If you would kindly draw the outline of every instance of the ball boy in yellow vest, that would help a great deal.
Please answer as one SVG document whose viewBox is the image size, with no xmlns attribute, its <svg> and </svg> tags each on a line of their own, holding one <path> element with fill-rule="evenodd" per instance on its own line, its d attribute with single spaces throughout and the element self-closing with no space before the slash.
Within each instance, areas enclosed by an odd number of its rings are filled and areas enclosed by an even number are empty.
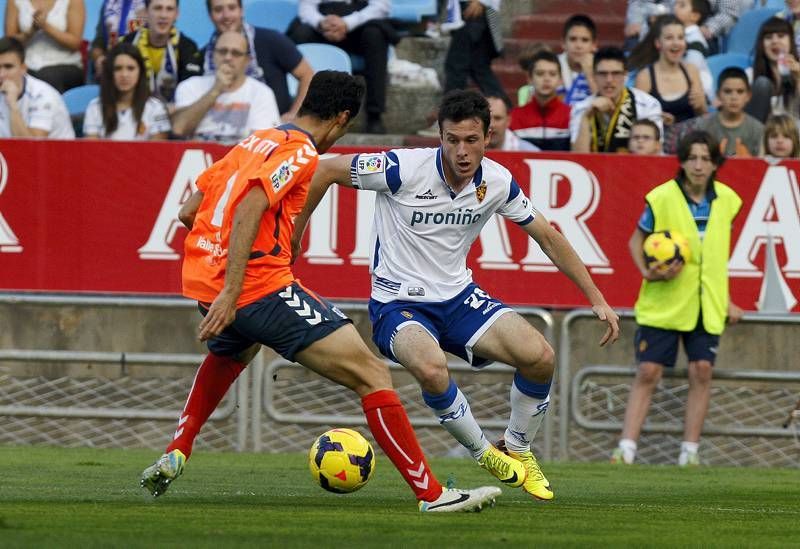
<svg viewBox="0 0 800 549">
<path fill-rule="evenodd" d="M 646 195 L 646 207 L 629 242 L 630 255 L 644 278 L 635 307 L 637 326 L 635 341 L 638 370 L 628 400 L 621 439 L 611 462 L 632 463 L 635 458 L 638 438 L 650 404 L 653 391 L 662 377 L 663 367 L 674 367 L 680 339 L 687 353 L 689 383 L 683 440 L 678 462 L 682 466 L 699 464 L 698 445 L 710 398 L 712 372 L 720 337 L 727 321 L 734 324 L 742 317 L 742 310 L 730 301 L 728 290 L 728 265 L 732 223 L 743 203 L 735 191 L 715 179 L 717 170 L 724 160 L 714 138 L 704 130 L 689 133 L 680 143 L 677 154 L 681 167 L 676 178 L 657 186 Z M 658 272 L 656 266 L 646 267 L 642 251 L 643 242 L 649 233 L 674 229 L 687 237 L 691 252 L 687 262 L 674 262 L 666 272 Z"/>
</svg>

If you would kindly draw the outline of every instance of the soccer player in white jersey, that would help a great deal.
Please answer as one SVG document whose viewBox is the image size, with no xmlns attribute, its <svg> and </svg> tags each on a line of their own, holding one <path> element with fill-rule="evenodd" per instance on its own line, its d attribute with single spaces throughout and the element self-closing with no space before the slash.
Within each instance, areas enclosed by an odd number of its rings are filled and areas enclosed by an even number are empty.
<svg viewBox="0 0 800 549">
<path fill-rule="evenodd" d="M 384 355 L 408 368 L 420 384 L 425 402 L 434 410 L 442 426 L 470 451 L 479 464 L 507 485 L 520 486 L 537 499 L 552 500 L 553 492 L 529 447 L 547 410 L 554 367 L 554 352 L 542 335 L 523 318 L 475 284 L 465 262 L 469 249 L 490 216 L 497 213 L 516 223 L 538 243 L 555 265 L 581 289 L 598 318 L 608 324 L 600 345 L 619 338 L 618 316 L 608 305 L 570 244 L 532 205 L 507 169 L 483 155 L 489 141 L 490 116 L 487 101 L 476 92 L 457 90 L 446 94 L 439 109 L 441 147 L 432 149 L 397 149 L 385 153 L 346 155 L 321 161 L 313 180 L 305 208 L 296 221 L 292 252 L 296 257 L 308 218 L 332 183 L 376 192 L 371 265 L 372 289 L 369 309 L 374 341 Z M 517 368 L 510 391 L 511 415 L 500 448 L 490 444 L 472 414 L 467 399 L 450 377 L 444 350 L 453 353 L 479 368 L 497 360 Z"/>
</svg>

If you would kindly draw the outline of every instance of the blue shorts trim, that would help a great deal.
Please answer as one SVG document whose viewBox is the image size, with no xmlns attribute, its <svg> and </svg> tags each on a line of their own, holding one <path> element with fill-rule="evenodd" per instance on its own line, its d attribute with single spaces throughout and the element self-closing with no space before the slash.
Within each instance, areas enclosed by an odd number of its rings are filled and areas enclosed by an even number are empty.
<svg viewBox="0 0 800 549">
<path fill-rule="evenodd" d="M 352 321 L 330 302 L 305 289 L 294 281 L 287 287 L 267 295 L 257 301 L 237 310 L 235 320 L 221 334 L 207 342 L 207 347 L 212 353 L 223 356 L 235 356 L 257 343 L 270 347 L 289 361 L 294 361 L 297 353 Z M 207 309 L 200 305 L 200 312 L 205 316 Z"/>
<path fill-rule="evenodd" d="M 382 354 L 394 361 L 399 363 L 394 352 L 394 338 L 401 329 L 411 324 L 417 324 L 430 334 L 443 350 L 458 356 L 477 368 L 488 366 L 492 361 L 473 355 L 473 348 L 479 339 L 494 323 L 498 318 L 512 309 L 483 291 L 477 284 L 472 283 L 452 299 L 442 302 L 426 302 L 394 301 L 386 303 L 370 300 L 369 307 L 370 319 L 373 325 L 373 340 Z"/>
<path fill-rule="evenodd" d="M 675 366 L 680 341 L 682 341 L 689 361 L 692 362 L 704 360 L 714 365 L 719 344 L 720 336 L 708 333 L 704 329 L 701 316 L 695 329 L 689 332 L 683 332 L 646 326 L 638 326 L 634 341 L 637 363 L 651 362 L 670 367 Z"/>
</svg>

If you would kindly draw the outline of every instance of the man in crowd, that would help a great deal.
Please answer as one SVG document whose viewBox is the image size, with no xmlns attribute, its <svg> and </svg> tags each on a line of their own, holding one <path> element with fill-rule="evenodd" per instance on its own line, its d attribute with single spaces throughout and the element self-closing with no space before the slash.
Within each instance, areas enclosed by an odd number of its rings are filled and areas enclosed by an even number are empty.
<svg viewBox="0 0 800 549">
<path fill-rule="evenodd" d="M 572 150 L 576 152 L 626 152 L 633 122 L 639 119 L 650 119 L 662 130 L 662 111 L 660 103 L 652 96 L 638 89 L 626 87 L 627 72 L 625 65 L 625 55 L 621 49 L 614 47 L 608 47 L 599 49 L 594 58 L 594 78 L 598 89 L 596 94 L 590 96 L 572 107 L 570 126 Z"/>
<path fill-rule="evenodd" d="M 492 150 L 511 151 L 538 151 L 541 149 L 522 139 L 509 128 L 509 124 L 511 120 L 509 114 L 509 106 L 506 99 L 499 97 L 487 97 L 491 113 L 490 132 L 490 137 L 488 149 Z"/>
<path fill-rule="evenodd" d="M 213 140 L 228 143 L 239 141 L 256 130 L 272 127 L 280 123 L 280 116 L 273 92 L 267 85 L 247 75 L 246 70 L 252 61 L 246 36 L 238 31 L 224 31 L 214 42 L 213 61 L 215 68 L 214 74 L 193 77 L 179 84 L 175 97 L 175 112 L 173 118 L 173 134 L 186 139 Z"/>
<path fill-rule="evenodd" d="M 140 51 L 144 59 L 151 92 L 169 104 L 172 104 L 177 84 L 193 76 L 201 74 L 201 62 L 196 43 L 177 29 L 175 23 L 178 17 L 178 0 L 145 0 L 147 24 L 136 31 L 125 36 L 124 41 L 134 44 Z"/>
<path fill-rule="evenodd" d="M 298 18 L 293 21 L 287 32 L 288 36 L 298 44 L 313 42 L 333 44 L 352 54 L 357 54 L 364 58 L 364 74 L 367 87 L 365 132 L 377 134 L 386 133 L 381 119 L 385 108 L 388 79 L 387 64 L 388 46 L 398 41 L 398 36 L 388 20 L 390 8 L 390 0 L 336 0 L 329 1 L 311 0 L 299 0 L 298 11 Z"/>
<path fill-rule="evenodd" d="M 69 114 L 62 98 L 56 89 L 44 82 L 27 74 L 27 69 L 24 62 L 25 50 L 21 42 L 14 37 L 0 38 L 0 101 L 0 138 L 16 138 L 47 137 L 57 139 L 73 139 L 75 135 Z"/>
<path fill-rule="evenodd" d="M 214 74 L 216 70 L 214 58 L 214 47 L 221 33 L 228 31 L 240 32 L 246 37 L 251 54 L 246 70 L 247 75 L 266 84 L 274 93 L 280 114 L 284 121 L 292 119 L 296 114 L 302 102 L 314 71 L 291 40 L 283 34 L 270 29 L 255 27 L 243 21 L 242 0 L 206 0 L 207 9 L 216 31 L 202 51 L 204 74 Z M 287 84 L 286 74 L 292 74 L 298 81 L 298 88 L 294 100 L 290 95 Z"/>
</svg>

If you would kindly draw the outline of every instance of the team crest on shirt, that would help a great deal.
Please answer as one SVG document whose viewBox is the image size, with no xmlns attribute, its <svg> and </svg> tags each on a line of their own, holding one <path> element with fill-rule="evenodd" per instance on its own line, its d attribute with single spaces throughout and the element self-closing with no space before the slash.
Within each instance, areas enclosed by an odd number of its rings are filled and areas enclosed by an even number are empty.
<svg viewBox="0 0 800 549">
<path fill-rule="evenodd" d="M 357 165 L 357 171 L 358 175 L 367 175 L 377 173 L 381 173 L 385 171 L 385 156 L 381 153 L 376 154 L 363 154 L 359 155 Z"/>
<path fill-rule="evenodd" d="M 292 175 L 291 164 L 287 161 L 285 161 L 275 170 L 271 176 L 272 187 L 275 192 L 277 192 L 292 179 Z"/>
<path fill-rule="evenodd" d="M 485 180 L 483 180 L 480 185 L 476 187 L 475 191 L 478 202 L 481 203 L 485 198 L 487 190 L 487 185 Z"/>
<path fill-rule="evenodd" d="M 404 310 L 402 312 L 401 310 L 401 315 L 408 319 L 409 319 L 413 318 L 413 314 L 411 312 Z"/>
</svg>

